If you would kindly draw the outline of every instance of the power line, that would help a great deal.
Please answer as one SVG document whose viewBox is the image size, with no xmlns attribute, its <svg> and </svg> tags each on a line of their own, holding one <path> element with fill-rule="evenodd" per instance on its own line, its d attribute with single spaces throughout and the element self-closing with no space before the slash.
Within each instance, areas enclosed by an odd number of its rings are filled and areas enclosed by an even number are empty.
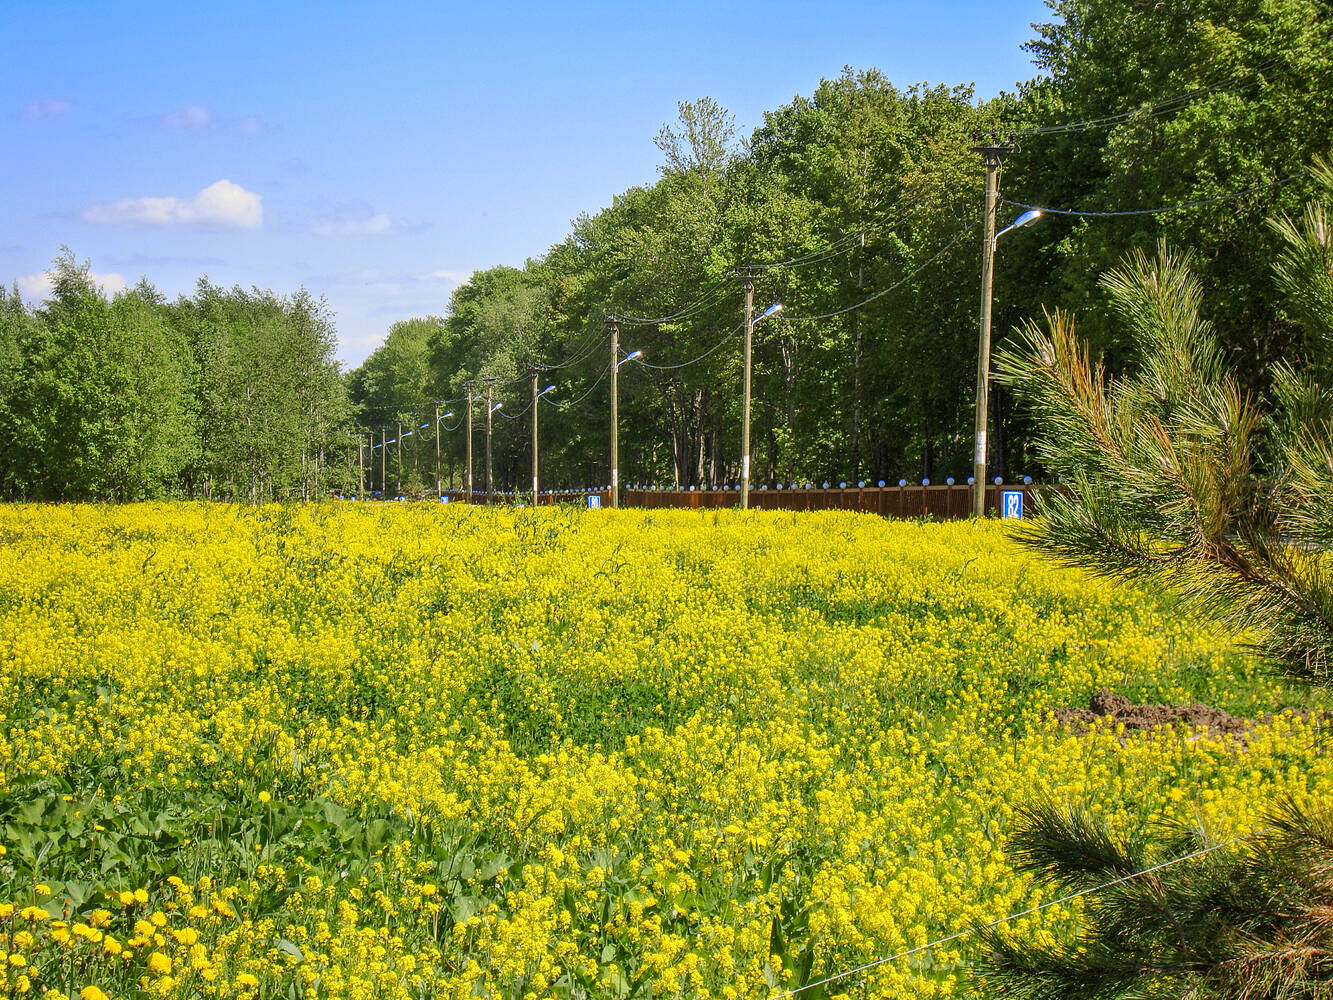
<svg viewBox="0 0 1333 1000">
<path fill-rule="evenodd" d="M 1133 210 L 1099 211 L 1049 208 L 1001 198 L 1002 202 L 1011 206 L 1027 209 L 1033 209 L 1050 214 L 1084 217 L 1113 217 L 1147 215 L 1165 213 L 1210 205 L 1232 200 L 1254 193 L 1287 184 L 1309 174 L 1309 170 L 1304 170 L 1297 173 L 1266 184 L 1257 185 L 1224 195 L 1175 205 Z"/>
<path fill-rule="evenodd" d="M 825 247 L 788 260 L 762 263 L 746 266 L 768 268 L 795 267 L 804 266 L 840 255 L 845 249 L 850 249 L 864 233 L 860 231 L 853 233 L 849 233 Z"/>
<path fill-rule="evenodd" d="M 1138 108 L 1128 109 L 1100 118 L 1021 130 L 1012 133 L 1018 136 L 1031 136 L 1060 134 L 1109 127 L 1138 116 L 1154 117 L 1184 107 L 1200 98 L 1222 90 L 1237 89 L 1258 82 L 1261 74 L 1279 64 L 1279 57 L 1272 57 L 1258 64 L 1247 73 L 1236 75 L 1213 84 L 1178 94 Z"/>
<path fill-rule="evenodd" d="M 987 923 L 971 927 L 889 956 L 882 957 L 802 986 L 769 996 L 765 1000 L 780 1000 L 866 971 L 981 931 L 991 929 L 1016 919 L 1036 913 L 1069 901 L 1105 890 L 1185 861 L 1194 859 L 1270 831 L 1275 828 L 1267 827 L 1231 839 L 1161 863 L 1089 888 L 1083 889 L 1002 917 Z"/>
<path fill-rule="evenodd" d="M 644 367 L 655 370 L 677 370 L 702 361 L 717 351 L 745 327 L 742 324 L 729 332 L 723 339 L 702 354 L 688 361 L 677 364 L 657 365 L 644 361 L 640 362 Z"/>
<path fill-rule="evenodd" d="M 977 221 L 973 220 L 950 241 L 912 271 L 891 285 L 852 305 L 831 312 L 809 316 L 787 316 L 781 317 L 789 322 L 806 322 L 827 319 L 856 310 L 888 294 L 913 278 L 951 249 L 974 229 Z"/>
<path fill-rule="evenodd" d="M 571 356 L 558 363 L 550 364 L 538 363 L 534 366 L 543 371 L 554 370 L 572 366 L 581 362 L 589 356 L 601 345 L 601 341 L 605 339 L 605 334 L 603 330 L 595 328 L 585 335 L 582 346 L 571 352 Z"/>
<path fill-rule="evenodd" d="M 561 410 L 571 409 L 576 406 L 589 396 L 605 379 L 609 371 L 609 365 L 607 368 L 603 369 L 597 380 L 580 396 L 568 403 L 551 403 Z"/>
<path fill-rule="evenodd" d="M 522 410 L 512 414 L 506 411 L 502 410 L 497 411 L 502 417 L 513 420 L 518 418 L 529 412 L 532 406 L 530 401 L 527 406 Z"/>
<path fill-rule="evenodd" d="M 659 317 L 644 317 L 615 313 L 612 318 L 623 325 L 637 326 L 657 325 L 677 321 L 695 314 L 710 304 L 718 292 L 727 282 L 730 277 L 729 273 L 704 290 L 700 297 L 673 313 Z"/>
</svg>

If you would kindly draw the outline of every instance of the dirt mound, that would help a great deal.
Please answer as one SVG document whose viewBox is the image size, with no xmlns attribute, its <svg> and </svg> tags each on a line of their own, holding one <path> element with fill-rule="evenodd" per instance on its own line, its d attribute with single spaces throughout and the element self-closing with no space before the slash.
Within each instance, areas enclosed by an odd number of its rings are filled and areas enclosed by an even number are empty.
<svg viewBox="0 0 1333 1000">
<path fill-rule="evenodd" d="M 1088 709 L 1069 707 L 1053 710 L 1056 720 L 1077 729 L 1086 728 L 1105 718 L 1124 726 L 1127 731 L 1145 730 L 1182 722 L 1192 727 L 1205 728 L 1210 736 L 1229 734 L 1243 737 L 1247 730 L 1254 725 L 1271 721 L 1271 714 L 1257 720 L 1234 716 L 1222 710 L 1201 704 L 1179 705 L 1134 704 L 1127 697 L 1102 689 L 1093 694 Z M 1307 719 L 1315 713 L 1297 711 L 1292 713 Z"/>
</svg>

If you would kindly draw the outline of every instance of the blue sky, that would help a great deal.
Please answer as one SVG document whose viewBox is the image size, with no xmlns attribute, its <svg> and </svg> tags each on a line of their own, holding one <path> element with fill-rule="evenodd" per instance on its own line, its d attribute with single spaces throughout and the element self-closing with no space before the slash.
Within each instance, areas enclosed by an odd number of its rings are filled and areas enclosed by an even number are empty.
<svg viewBox="0 0 1333 1000">
<path fill-rule="evenodd" d="M 986 97 L 1034 74 L 1022 44 L 1049 14 L 1041 0 L 967 0 L 626 4 L 343 4 L 195 3 L 5 4 L 0 14 L 7 55 L 0 65 L 0 145 L 0 279 L 40 298 L 44 271 L 63 243 L 86 259 L 109 292 L 144 275 L 170 297 L 191 290 L 197 278 L 324 295 L 335 313 L 342 360 L 354 366 L 377 345 L 394 320 L 444 311 L 450 290 L 473 270 L 537 255 L 568 233 L 570 219 L 608 204 L 614 193 L 654 179 L 660 156 L 651 139 L 681 101 L 709 95 L 733 112 L 744 134 L 762 122 L 762 115 L 849 66 L 880 69 L 894 82 L 971 83 Z"/>
</svg>

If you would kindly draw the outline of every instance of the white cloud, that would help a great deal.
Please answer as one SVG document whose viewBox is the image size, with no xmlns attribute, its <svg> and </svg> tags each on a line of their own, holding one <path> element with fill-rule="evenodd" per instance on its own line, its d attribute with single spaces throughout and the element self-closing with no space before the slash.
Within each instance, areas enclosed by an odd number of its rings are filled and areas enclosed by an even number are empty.
<svg viewBox="0 0 1333 1000">
<path fill-rule="evenodd" d="M 53 287 L 53 277 L 50 271 L 39 274 L 19 277 L 16 282 L 22 295 L 29 300 L 43 300 L 49 296 Z M 89 270 L 87 275 L 94 285 L 100 286 L 107 294 L 113 294 L 128 289 L 128 284 L 122 275 L 115 273 L 103 273 Z"/>
<path fill-rule="evenodd" d="M 258 117 L 253 115 L 242 117 L 236 127 L 242 134 L 250 136 L 257 136 L 262 134 L 266 131 L 264 121 Z"/>
<path fill-rule="evenodd" d="M 191 105 L 181 109 L 162 115 L 161 122 L 166 127 L 196 132 L 205 131 L 212 126 L 214 119 L 214 113 L 208 108 L 201 105 Z"/>
<path fill-rule="evenodd" d="M 444 269 L 440 269 L 435 271 L 430 272 L 429 277 L 435 280 L 457 285 L 467 282 L 470 278 L 473 272 Z"/>
<path fill-rule="evenodd" d="M 261 226 L 263 218 L 262 197 L 224 179 L 207 187 L 192 197 L 183 199 L 172 196 L 129 198 L 92 206 L 83 213 L 88 222 L 107 224 L 129 224 L 162 226 L 185 225 L 252 229 Z"/>
<path fill-rule="evenodd" d="M 383 213 L 371 213 L 358 210 L 353 210 L 333 214 L 316 220 L 312 226 L 312 230 L 316 235 L 327 236 L 358 236 L 387 235 L 393 231 L 394 225 L 389 216 Z"/>
<path fill-rule="evenodd" d="M 29 120 L 36 120 L 62 116 L 69 113 L 72 109 L 72 102 L 62 99 L 47 99 L 33 102 L 24 107 L 22 117 Z"/>
</svg>

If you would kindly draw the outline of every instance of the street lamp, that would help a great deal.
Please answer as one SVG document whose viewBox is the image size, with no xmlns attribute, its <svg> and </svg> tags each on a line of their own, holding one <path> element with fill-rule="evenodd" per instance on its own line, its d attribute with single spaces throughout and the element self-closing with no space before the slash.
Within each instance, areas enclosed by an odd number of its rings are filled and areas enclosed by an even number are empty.
<svg viewBox="0 0 1333 1000">
<path fill-rule="evenodd" d="M 993 170 L 988 159 L 987 188 L 986 192 L 987 206 L 983 252 L 981 315 L 978 359 L 975 428 L 973 516 L 982 517 L 985 511 L 985 478 L 987 459 L 988 404 L 994 260 L 998 238 L 1011 231 L 1033 224 L 1041 218 L 1043 213 L 1038 209 L 1027 210 L 1011 224 L 995 233 L 996 203 L 998 199 L 998 159 Z"/>
<path fill-rule="evenodd" d="M 438 402 L 435 407 L 434 431 L 436 456 L 436 490 L 437 500 L 442 494 L 441 459 L 440 425 L 442 420 L 447 419 L 453 416 L 453 411 L 441 415 Z M 452 459 L 451 461 L 451 476 L 452 474 Z"/>
<path fill-rule="evenodd" d="M 532 375 L 532 402 L 531 406 L 532 414 L 532 473 L 533 507 L 538 506 L 538 417 L 539 401 L 542 397 L 556 388 L 553 384 L 538 392 L 538 373 L 534 371 Z"/>
<path fill-rule="evenodd" d="M 472 394 L 472 387 L 474 383 L 470 382 L 466 384 L 468 389 L 467 422 L 466 467 L 465 501 L 470 504 L 473 498 L 473 403 L 486 398 L 479 394 Z"/>
<path fill-rule="evenodd" d="M 744 286 L 745 296 L 744 386 L 743 395 L 741 509 L 748 509 L 748 497 L 750 489 L 750 443 L 752 344 L 754 325 L 780 312 L 784 308 L 781 303 L 772 304 L 757 319 L 753 315 L 753 282 L 747 279 Z"/>
<path fill-rule="evenodd" d="M 486 479 L 487 501 L 488 505 L 493 503 L 492 454 L 492 415 L 503 407 L 503 401 L 492 404 L 492 385 L 488 383 L 486 397 L 487 406 L 486 423 Z"/>
<path fill-rule="evenodd" d="M 606 318 L 611 331 L 611 359 L 610 374 L 611 420 L 610 465 L 611 480 L 610 487 L 610 505 L 614 508 L 619 506 L 618 421 L 618 372 L 621 364 L 642 358 L 642 350 L 635 350 L 623 358 L 620 357 L 619 332 L 617 319 L 613 315 Z"/>
</svg>

